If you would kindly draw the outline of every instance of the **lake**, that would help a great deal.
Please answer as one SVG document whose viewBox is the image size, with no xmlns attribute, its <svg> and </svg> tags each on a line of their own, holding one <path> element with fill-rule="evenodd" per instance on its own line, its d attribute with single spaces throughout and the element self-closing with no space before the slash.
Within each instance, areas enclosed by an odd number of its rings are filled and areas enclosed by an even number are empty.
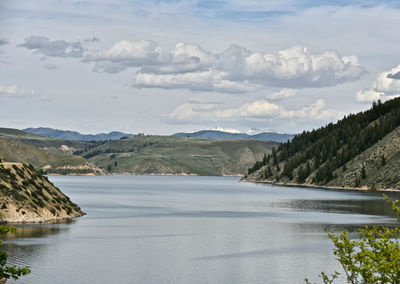
<svg viewBox="0 0 400 284">
<path fill-rule="evenodd" d="M 352 231 L 366 224 L 391 224 L 396 222 L 394 214 L 379 193 L 356 192 L 267 185 L 240 182 L 237 177 L 199 177 L 114 175 L 93 177 L 52 176 L 48 178 L 84 210 L 88 215 L 66 223 L 26 225 L 17 225 L 18 233 L 16 237 L 5 240 L 3 249 L 9 252 L 9 261 L 13 264 L 31 266 L 32 274 L 20 279 L 16 283 L 165 283 L 303 283 L 305 277 L 321 282 L 317 276 L 321 271 L 330 272 L 341 269 L 331 253 L 333 247 L 324 230 L 336 231 L 342 227 Z"/>
</svg>

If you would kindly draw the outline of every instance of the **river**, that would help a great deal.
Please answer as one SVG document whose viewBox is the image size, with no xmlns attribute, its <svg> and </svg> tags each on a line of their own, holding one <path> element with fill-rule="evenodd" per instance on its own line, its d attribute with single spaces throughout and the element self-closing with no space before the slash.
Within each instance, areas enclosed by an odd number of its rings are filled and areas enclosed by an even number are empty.
<svg viewBox="0 0 400 284">
<path fill-rule="evenodd" d="M 33 272 L 14 283 L 62 284 L 81 283 L 291 283 L 303 283 L 305 277 L 320 282 L 317 276 L 321 271 L 332 272 L 341 268 L 332 254 L 332 245 L 324 230 L 336 231 L 342 227 L 352 231 L 366 224 L 388 224 L 396 222 L 394 214 L 379 193 L 357 192 L 267 185 L 240 182 L 236 177 L 135 176 L 128 175 L 116 175 L 99 177 L 52 176 L 48 178 L 84 210 L 88 215 L 66 223 L 26 225 L 17 225 L 18 233 L 16 237 L 5 239 L 3 249 L 9 252 L 10 264 L 29 265 Z"/>
</svg>

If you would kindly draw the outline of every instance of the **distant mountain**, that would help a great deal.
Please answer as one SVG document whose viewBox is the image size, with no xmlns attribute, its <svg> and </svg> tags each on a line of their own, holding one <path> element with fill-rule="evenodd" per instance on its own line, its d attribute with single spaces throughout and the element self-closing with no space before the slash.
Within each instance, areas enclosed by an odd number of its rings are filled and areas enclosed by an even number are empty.
<svg viewBox="0 0 400 284">
<path fill-rule="evenodd" d="M 89 134 L 82 134 L 76 131 L 69 131 L 50 128 L 45 128 L 41 127 L 39 128 L 27 128 L 22 130 L 29 133 L 50 137 L 64 140 L 75 141 L 96 141 L 117 140 L 123 138 L 121 137 L 126 137 L 130 138 L 136 136 L 132 134 L 121 133 L 123 132 L 114 131 L 109 133 Z"/>
<path fill-rule="evenodd" d="M 310 186 L 318 186 L 338 188 L 377 189 L 389 189 L 400 190 L 400 97 L 383 103 L 374 103 L 371 109 L 357 114 L 351 114 L 334 124 L 332 123 L 313 131 L 305 131 L 288 142 L 282 144 L 264 159 L 255 163 L 249 170 L 245 180 L 252 181 L 285 184 L 300 184 Z"/>
<path fill-rule="evenodd" d="M 172 135 L 175 136 L 196 138 L 201 138 L 224 139 L 232 140 L 245 139 L 258 140 L 271 141 L 281 143 L 286 142 L 291 139 L 296 135 L 292 134 L 283 134 L 272 132 L 263 132 L 256 134 L 251 134 L 236 132 L 231 132 L 216 130 L 202 130 L 197 132 L 189 133 L 177 133 Z M 256 129 L 250 129 L 254 132 L 251 133 L 255 133 L 260 132 Z"/>
</svg>

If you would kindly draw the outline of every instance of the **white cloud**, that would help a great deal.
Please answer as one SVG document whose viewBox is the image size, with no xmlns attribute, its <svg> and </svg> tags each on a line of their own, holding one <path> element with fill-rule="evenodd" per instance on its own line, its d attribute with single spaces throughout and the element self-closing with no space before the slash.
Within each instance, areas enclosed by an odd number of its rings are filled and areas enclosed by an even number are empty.
<svg viewBox="0 0 400 284">
<path fill-rule="evenodd" d="M 100 72 L 117 73 L 133 67 L 137 69 L 133 86 L 143 88 L 186 89 L 193 90 L 227 92 L 227 93 L 250 92 L 268 87 L 291 88 L 295 89 L 311 87 L 316 88 L 336 85 L 344 82 L 357 80 L 367 71 L 359 64 L 357 56 L 341 56 L 336 50 L 328 50 L 321 53 L 311 53 L 305 47 L 297 46 L 272 53 L 252 52 L 240 46 L 233 45 L 223 52 L 214 54 L 205 50 L 196 44 L 177 43 L 174 48 L 168 51 L 163 50 L 156 42 L 148 40 L 117 41 L 110 49 L 86 57 L 85 61 L 95 62 L 94 70 Z"/>
<path fill-rule="evenodd" d="M 266 99 L 262 99 L 247 103 L 246 103 L 234 108 L 221 108 L 217 103 L 208 103 L 201 101 L 190 101 L 179 106 L 167 116 L 170 122 L 179 123 L 192 123 L 198 121 L 232 121 L 255 120 L 262 121 L 268 119 L 287 119 L 305 122 L 316 121 L 324 121 L 337 119 L 343 116 L 345 114 L 338 110 L 326 107 L 324 100 L 320 99 L 311 105 L 293 109 L 288 109 L 275 103 L 270 102 Z"/>
<path fill-rule="evenodd" d="M 393 68 L 389 71 L 383 72 L 378 75 L 376 79 L 373 83 L 371 87 L 363 90 L 358 91 L 356 94 L 356 101 L 361 102 L 370 102 L 379 100 L 386 100 L 394 98 L 400 96 L 400 65 L 396 66 L 398 67 Z"/>
<path fill-rule="evenodd" d="M 195 91 L 213 91 L 229 93 L 246 93 L 258 90 L 258 86 L 247 82 L 237 82 L 224 79 L 227 75 L 224 73 L 213 71 L 204 71 L 202 72 L 196 72 L 172 74 L 158 74 L 144 73 L 140 72 L 136 74 L 135 81 L 133 85 L 134 87 L 149 88 L 174 89 L 189 89 Z"/>
<path fill-rule="evenodd" d="M 281 90 L 268 94 L 265 96 L 267 99 L 274 100 L 280 100 L 288 98 L 294 96 L 297 92 L 297 90 L 291 89 L 281 89 Z"/>
<path fill-rule="evenodd" d="M 24 97 L 36 95 L 36 92 L 32 89 L 25 89 L 21 88 L 16 85 L 7 86 L 1 85 L 0 85 L 0 96 L 19 97 Z"/>
<path fill-rule="evenodd" d="M 70 42 L 63 40 L 50 40 L 48 37 L 31 35 L 31 36 L 25 38 L 23 43 L 18 46 L 23 47 L 48 57 L 57 57 L 66 58 L 70 57 L 75 58 L 82 58 L 87 51 L 87 49 L 85 46 L 87 43 L 99 41 L 97 38 L 86 39 L 81 41 Z"/>
</svg>

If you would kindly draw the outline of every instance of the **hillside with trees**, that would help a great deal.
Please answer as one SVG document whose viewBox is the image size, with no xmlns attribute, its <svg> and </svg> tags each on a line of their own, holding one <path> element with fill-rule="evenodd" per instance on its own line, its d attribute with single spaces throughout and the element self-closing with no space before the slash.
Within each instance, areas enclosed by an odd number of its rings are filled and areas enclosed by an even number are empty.
<svg viewBox="0 0 400 284">
<path fill-rule="evenodd" d="M 245 180 L 287 184 L 298 184 L 322 186 L 352 188 L 391 189 L 400 189 L 400 97 L 383 103 L 375 101 L 369 110 L 346 116 L 335 124 L 331 123 L 316 130 L 306 131 L 294 137 L 292 141 L 281 144 L 269 154 L 249 168 Z"/>
<path fill-rule="evenodd" d="M 3 162 L 0 158 L 0 202 L 1 206 L 0 215 L 2 222 L 39 222 L 84 216 L 84 212 L 45 177 L 35 170 L 33 166 L 25 164 Z"/>
<path fill-rule="evenodd" d="M 116 140 L 91 148 L 84 152 L 80 153 L 86 159 L 112 173 L 149 174 L 190 175 L 215 176 L 226 175 L 242 175 L 246 172 L 248 167 L 253 164 L 257 160 L 270 153 L 272 148 L 280 145 L 276 142 L 253 140 L 233 140 L 201 139 L 184 137 L 168 136 L 145 136 L 141 135 L 133 138 Z"/>
</svg>

